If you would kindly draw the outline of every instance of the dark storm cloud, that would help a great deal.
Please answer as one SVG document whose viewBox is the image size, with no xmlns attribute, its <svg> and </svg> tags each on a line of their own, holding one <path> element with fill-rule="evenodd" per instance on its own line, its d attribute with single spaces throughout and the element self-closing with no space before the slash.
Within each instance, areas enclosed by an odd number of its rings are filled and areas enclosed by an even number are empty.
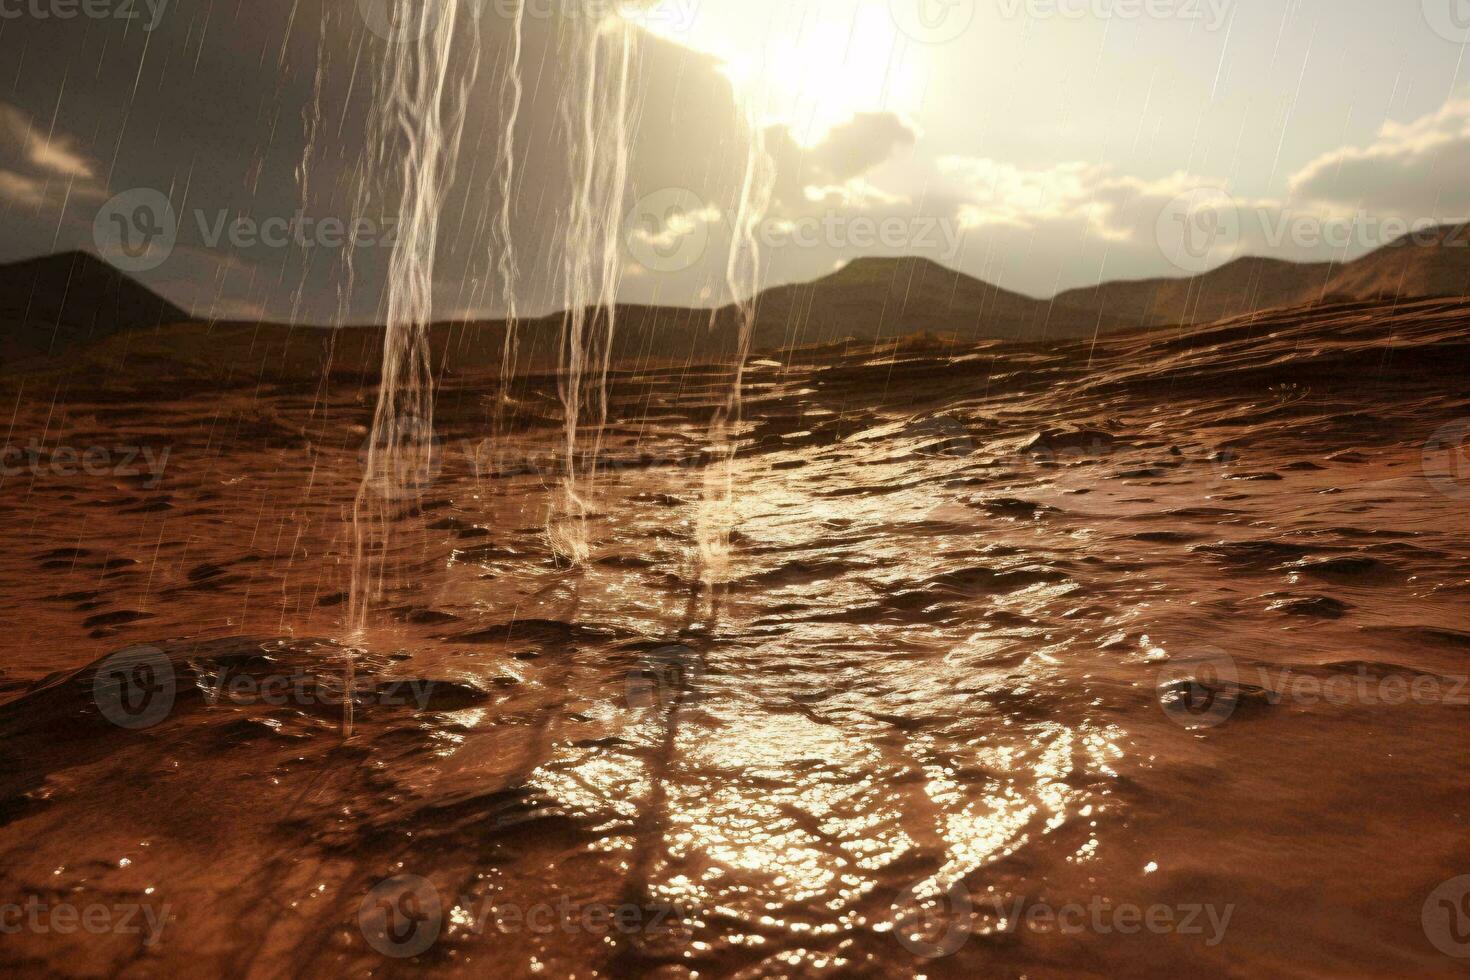
<svg viewBox="0 0 1470 980">
<path fill-rule="evenodd" d="M 174 0 L 151 31 L 126 20 L 27 18 L 0 22 L 0 63 L 17 66 L 0 98 L 0 206 L 9 225 L 0 258 L 12 259 L 74 246 L 97 251 L 92 228 L 100 206 L 111 196 L 141 188 L 161 191 L 175 210 L 179 242 L 164 263 L 137 276 L 202 315 L 368 320 L 377 316 L 396 207 L 392 188 L 377 180 L 362 206 L 357 193 L 373 87 L 388 42 L 368 30 L 356 3 L 309 0 Z M 644 120 L 633 146 L 629 195 L 677 184 L 716 200 L 729 195 L 745 159 L 728 84 L 710 58 L 646 37 L 634 98 Z M 523 310 L 554 308 L 569 154 L 557 109 L 559 92 L 571 73 L 567 26 L 554 18 L 528 18 L 524 53 L 526 96 L 518 129 L 520 182 L 514 194 L 514 235 L 524 273 L 518 292 Z M 493 9 L 480 19 L 481 76 L 470 92 L 458 179 L 444 205 L 436 294 L 445 316 L 496 303 L 486 231 L 501 196 L 492 172 L 503 125 L 496 71 L 507 55 L 510 22 Z M 342 238 L 363 217 L 371 223 L 347 270 Z M 468 29 L 461 29 L 454 64 L 459 73 L 471 64 Z M 85 184 L 88 194 L 55 193 L 67 183 Z M 32 135 L 43 119 L 45 138 Z"/>
</svg>

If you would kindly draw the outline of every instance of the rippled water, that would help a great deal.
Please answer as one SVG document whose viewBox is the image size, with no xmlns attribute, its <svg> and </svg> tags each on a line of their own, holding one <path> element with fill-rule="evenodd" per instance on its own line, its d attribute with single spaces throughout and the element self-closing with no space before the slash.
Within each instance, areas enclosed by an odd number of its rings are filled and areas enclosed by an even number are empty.
<svg viewBox="0 0 1470 980">
<path fill-rule="evenodd" d="M 11 442 L 35 432 L 46 459 L 0 483 L 11 535 L 0 568 L 6 706 L 0 709 L 0 888 L 13 902 L 143 907 L 161 917 L 157 932 L 25 930 L 0 940 L 6 967 L 83 974 L 459 973 L 481 976 L 1453 976 L 1463 967 L 1435 889 L 1470 870 L 1466 846 L 1470 622 L 1464 463 L 1430 437 L 1469 414 L 1465 306 L 1432 302 L 1394 311 L 1346 308 L 1258 323 L 1049 348 L 928 343 L 809 350 L 749 368 L 728 584 L 703 585 L 695 560 L 707 422 L 729 383 L 724 370 L 617 369 L 585 567 L 567 568 L 546 543 L 544 517 L 559 480 L 554 378 L 521 386 L 511 445 L 479 446 L 499 390 L 495 378 L 452 378 L 440 393 L 438 478 L 425 496 L 398 499 L 382 618 L 354 675 L 355 733 L 342 738 L 342 625 L 351 554 L 348 526 L 373 392 L 287 385 L 222 392 L 142 377 L 110 395 L 21 393 Z M 163 476 L 59 472 L 55 447 L 166 447 Z"/>
</svg>

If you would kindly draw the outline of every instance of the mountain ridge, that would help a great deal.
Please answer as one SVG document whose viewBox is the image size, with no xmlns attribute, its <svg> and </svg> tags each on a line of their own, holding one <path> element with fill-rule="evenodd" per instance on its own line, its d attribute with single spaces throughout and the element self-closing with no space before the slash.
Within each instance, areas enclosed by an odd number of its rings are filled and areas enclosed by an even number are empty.
<svg viewBox="0 0 1470 980">
<path fill-rule="evenodd" d="M 85 251 L 68 251 L 0 265 L 0 365 L 27 357 L 61 354 L 81 344 L 97 341 L 112 334 L 188 320 L 189 314 L 102 259 Z"/>
<path fill-rule="evenodd" d="M 922 256 L 860 257 L 813 281 L 770 286 L 756 295 L 752 350 L 772 350 L 853 340 L 865 342 L 923 333 L 968 340 L 1059 341 L 1127 330 L 1199 325 L 1286 307 L 1470 295 L 1470 225 L 1458 224 L 1412 233 L 1350 262 L 1299 262 L 1268 256 L 1242 256 L 1195 276 L 1114 280 L 1039 299 L 989 283 Z M 160 330 L 172 324 L 197 328 L 201 322 L 97 257 L 85 252 L 67 252 L 0 265 L 0 355 L 5 362 L 56 355 L 118 334 L 151 333 L 153 349 L 162 356 L 170 341 L 188 349 L 184 332 Z M 614 359 L 636 357 L 688 362 L 728 357 L 736 348 L 741 311 L 734 303 L 715 309 L 619 304 Z M 553 363 L 563 312 L 520 320 L 519 334 L 530 363 Z M 479 331 L 481 343 L 460 346 L 499 349 L 504 321 L 463 319 L 435 323 L 435 329 L 455 334 Z M 369 359 L 373 343 L 348 345 Z M 309 329 L 289 324 L 256 324 L 287 331 Z M 383 327 L 345 327 L 335 332 L 360 329 L 380 335 Z M 471 351 L 468 362 L 479 366 L 479 354 Z M 224 329 L 215 321 L 205 333 Z"/>
</svg>

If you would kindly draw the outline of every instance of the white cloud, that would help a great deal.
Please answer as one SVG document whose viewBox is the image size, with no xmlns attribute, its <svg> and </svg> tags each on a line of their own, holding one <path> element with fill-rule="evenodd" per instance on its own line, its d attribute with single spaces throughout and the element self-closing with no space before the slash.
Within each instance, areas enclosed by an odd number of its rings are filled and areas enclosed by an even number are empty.
<svg viewBox="0 0 1470 980">
<path fill-rule="evenodd" d="M 0 199 L 31 206 L 37 206 L 45 200 L 45 187 L 43 183 L 10 170 L 0 169 Z"/>
<path fill-rule="evenodd" d="M 988 158 L 950 157 L 940 159 L 940 172 L 960 187 L 964 201 L 958 214 L 965 229 L 1009 228 L 1025 230 L 1057 225 L 1084 230 L 1105 241 L 1124 242 L 1150 240 L 1160 212 L 1176 197 L 1200 187 L 1221 187 L 1224 182 L 1177 172 L 1157 180 L 1119 175 L 1106 166 L 1073 161 L 1042 170 L 1029 170 Z"/>
<path fill-rule="evenodd" d="M 658 228 L 636 227 L 630 231 L 633 239 L 655 248 L 664 249 L 677 248 L 683 239 L 699 231 L 702 226 L 713 225 L 723 218 L 720 208 L 711 205 L 689 210 L 675 210 L 663 216 L 662 223 Z"/>
<path fill-rule="evenodd" d="M 852 188 L 844 193 L 877 200 L 870 191 L 864 195 L 863 187 L 855 183 L 892 158 L 899 149 L 914 146 L 918 134 L 894 113 L 859 113 L 827 132 L 817 144 L 808 148 L 798 143 L 785 126 L 774 127 L 766 131 L 766 144 L 776 169 L 775 200 L 778 206 L 800 210 L 811 200 L 829 196 L 833 188 Z"/>
<path fill-rule="evenodd" d="M 68 195 L 96 199 L 104 195 L 101 186 L 94 182 L 96 167 L 93 161 L 77 150 L 72 139 L 60 133 L 43 134 L 28 115 L 12 105 L 0 102 L 0 199 L 29 206 L 57 203 Z"/>
<path fill-rule="evenodd" d="M 1406 123 L 1387 122 L 1374 142 L 1365 147 L 1342 147 L 1315 159 L 1290 179 L 1293 200 L 1316 202 L 1346 210 L 1362 208 L 1416 218 L 1457 219 L 1470 213 L 1470 116 L 1470 94 L 1451 99 L 1437 111 Z"/>
</svg>

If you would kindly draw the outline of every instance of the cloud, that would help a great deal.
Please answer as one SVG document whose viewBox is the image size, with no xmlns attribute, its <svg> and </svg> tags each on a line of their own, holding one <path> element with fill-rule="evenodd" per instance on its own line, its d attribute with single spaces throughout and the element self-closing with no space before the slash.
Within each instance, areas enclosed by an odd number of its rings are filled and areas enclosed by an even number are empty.
<svg viewBox="0 0 1470 980">
<path fill-rule="evenodd" d="M 785 126 L 774 126 L 765 131 L 765 143 L 775 171 L 772 205 L 759 229 L 777 236 L 799 227 L 806 228 L 813 219 L 827 221 L 858 217 L 875 222 L 884 218 L 914 218 L 910 198 L 879 188 L 867 176 L 917 138 L 915 131 L 892 113 L 863 113 L 835 127 L 811 148 L 799 145 Z M 625 273 L 634 279 L 644 278 L 647 269 L 656 269 L 667 286 L 670 275 L 683 274 L 686 285 L 722 278 L 732 231 L 729 218 L 739 203 L 728 196 L 739 186 L 738 180 L 708 181 L 700 193 L 684 187 L 662 187 L 638 199 L 625 233 L 634 253 Z M 827 251 L 816 261 L 804 250 L 786 248 L 787 263 L 778 272 L 784 278 L 808 274 L 813 260 L 829 266 L 841 251 L 837 245 L 827 245 Z M 936 243 L 947 240 L 936 234 Z"/>
<path fill-rule="evenodd" d="M 1437 111 L 1407 123 L 1387 122 L 1374 142 L 1364 147 L 1343 147 L 1315 159 L 1290 179 L 1292 198 L 1351 210 L 1359 208 L 1406 216 L 1448 220 L 1470 214 L 1470 184 L 1464 177 L 1470 171 L 1470 94 L 1449 101 Z"/>
<path fill-rule="evenodd" d="M 73 139 L 59 133 L 43 134 L 29 115 L 13 105 L 0 102 L 0 199 L 33 207 L 57 201 L 69 195 L 98 197 L 102 188 L 94 182 L 96 164 L 75 148 Z"/>
<path fill-rule="evenodd" d="M 1344 146 L 1318 157 L 1287 180 L 1288 193 L 1279 197 L 1253 197 L 1236 191 L 1224 177 L 1178 171 L 1154 178 L 1122 174 L 1110 166 L 1075 161 L 1029 169 L 995 159 L 950 156 L 938 161 L 939 169 L 962 200 L 958 215 L 972 242 L 989 251 L 1018 246 L 1055 259 L 1059 268 L 1083 268 L 1094 265 L 1109 276 L 1168 275 L 1202 271 L 1242 255 L 1263 255 L 1298 261 L 1350 260 L 1392 242 L 1412 230 L 1462 221 L 1470 214 L 1470 186 L 1462 177 L 1470 168 L 1470 97 L 1452 99 L 1437 111 L 1406 123 L 1387 123 L 1368 146 Z M 1184 234 L 1213 242 L 1181 266 L 1179 248 Z M 1209 224 L 1195 224 L 1202 206 Z"/>
<path fill-rule="evenodd" d="M 93 163 L 75 149 L 72 139 L 60 134 L 41 135 L 31 117 L 11 104 L 0 103 L 0 150 L 10 158 L 22 160 L 36 169 L 60 176 L 91 178 L 94 173 Z"/>
<path fill-rule="evenodd" d="M 808 154 L 807 161 L 817 172 L 840 183 L 864 175 L 887 161 L 900 147 L 912 147 L 918 138 L 916 132 L 892 113 L 858 113 L 849 121 L 832 128 Z"/>
<path fill-rule="evenodd" d="M 46 199 L 46 188 L 42 182 L 8 170 L 0 169 L 0 199 L 30 206 L 40 206 Z"/>
<path fill-rule="evenodd" d="M 1108 166 L 1069 161 L 1046 169 L 1030 170 L 987 158 L 950 157 L 939 160 L 940 172 L 960 187 L 964 201 L 958 214 L 965 229 L 1009 228 L 1033 231 L 1049 225 L 1061 225 L 1107 241 L 1141 243 L 1152 238 L 1159 214 L 1171 201 L 1200 187 L 1221 188 L 1224 182 L 1177 172 L 1161 178 L 1149 179 L 1117 174 Z"/>
<path fill-rule="evenodd" d="M 776 166 L 775 198 L 777 205 L 800 210 L 807 201 L 864 177 L 889 160 L 900 148 L 912 146 L 917 142 L 917 133 L 893 113 L 860 113 L 831 130 L 813 147 L 804 147 L 795 140 L 786 126 L 776 126 L 766 131 L 766 146 Z"/>
<path fill-rule="evenodd" d="M 992 226 L 1027 227 L 1041 221 L 1065 217 L 1087 204 L 1092 189 L 1106 174 L 1105 168 L 1082 163 L 1067 163 L 1043 170 L 1027 170 L 1008 163 L 987 158 L 951 157 L 940 159 L 939 168 L 944 176 L 959 183 L 966 191 L 968 202 L 961 209 L 962 222 L 970 229 Z"/>
</svg>

